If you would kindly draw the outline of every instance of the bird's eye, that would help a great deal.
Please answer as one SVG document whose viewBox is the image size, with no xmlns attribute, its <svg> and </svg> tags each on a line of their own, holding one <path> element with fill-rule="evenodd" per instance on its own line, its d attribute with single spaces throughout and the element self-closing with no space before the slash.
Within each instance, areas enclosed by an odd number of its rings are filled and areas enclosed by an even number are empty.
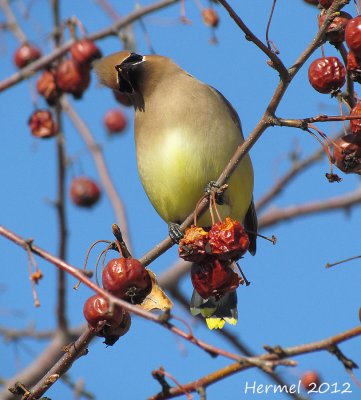
<svg viewBox="0 0 361 400">
<path fill-rule="evenodd" d="M 143 61 L 143 56 L 140 55 L 135 53 L 132 53 L 119 65 L 123 66 L 127 64 L 135 64 Z"/>
</svg>

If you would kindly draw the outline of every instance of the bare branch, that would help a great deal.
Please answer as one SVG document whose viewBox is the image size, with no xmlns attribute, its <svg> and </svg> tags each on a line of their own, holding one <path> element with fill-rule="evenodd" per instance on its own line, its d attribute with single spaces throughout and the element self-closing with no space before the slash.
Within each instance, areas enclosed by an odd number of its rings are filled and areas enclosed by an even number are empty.
<svg viewBox="0 0 361 400">
<path fill-rule="evenodd" d="M 361 189 L 357 189 L 349 194 L 317 202 L 311 202 L 307 204 L 303 204 L 296 206 L 292 206 L 281 209 L 273 209 L 262 215 L 259 219 L 259 226 L 262 228 L 276 225 L 278 223 L 293 219 L 297 217 L 336 210 L 348 210 L 352 207 L 359 205 L 361 202 Z"/>
<path fill-rule="evenodd" d="M 131 253 L 131 242 L 129 234 L 126 215 L 123 203 L 118 194 L 109 175 L 109 171 L 102 153 L 101 147 L 97 144 L 84 120 L 79 115 L 71 105 L 67 97 L 63 96 L 61 100 L 61 104 L 64 110 L 67 114 L 86 144 L 96 164 L 101 181 L 112 205 L 118 225 L 120 225 L 124 241 L 125 241 Z"/>
</svg>

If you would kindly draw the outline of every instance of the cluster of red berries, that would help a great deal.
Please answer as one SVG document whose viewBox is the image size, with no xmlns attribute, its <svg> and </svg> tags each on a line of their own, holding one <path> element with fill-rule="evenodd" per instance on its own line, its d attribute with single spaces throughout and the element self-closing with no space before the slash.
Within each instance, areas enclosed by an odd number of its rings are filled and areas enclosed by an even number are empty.
<svg viewBox="0 0 361 400">
<path fill-rule="evenodd" d="M 151 291 L 152 287 L 151 277 L 146 269 L 137 259 L 129 258 L 117 258 L 109 261 L 103 270 L 102 275 L 102 283 L 104 288 L 118 298 L 134 304 L 140 304 Z M 111 305 L 107 299 L 100 295 L 96 294 L 88 299 L 84 305 L 84 315 L 90 327 L 99 329 L 98 335 L 105 338 L 105 342 L 108 346 L 114 344 L 117 339 L 128 331 L 131 323 L 131 318 L 129 313 L 120 306 L 115 304 Z"/>
<path fill-rule="evenodd" d="M 354 18 L 348 13 L 341 11 L 333 20 L 326 32 L 326 39 L 337 48 L 345 42 L 349 49 L 346 68 L 338 57 L 322 57 L 315 60 L 310 64 L 308 72 L 308 77 L 311 84 L 314 89 L 321 93 L 336 95 L 345 83 L 346 71 L 352 80 L 361 84 L 361 15 Z M 355 119 L 350 121 L 350 128 L 352 133 L 340 138 L 334 142 L 333 163 L 342 171 L 346 173 L 354 173 L 361 174 L 361 119 Z M 313 3 L 318 5 L 322 10 L 319 19 L 319 26 L 323 25 L 326 15 L 326 11 L 332 4 L 333 0 L 320 0 Z M 361 101 L 351 111 L 350 116 L 361 114 Z"/>
<path fill-rule="evenodd" d="M 50 67 L 41 74 L 36 83 L 37 92 L 43 97 L 50 106 L 56 104 L 62 93 L 70 93 L 77 99 L 81 98 L 84 91 L 88 88 L 90 81 L 90 68 L 93 60 L 102 56 L 101 52 L 94 42 L 88 39 L 82 39 L 76 41 L 70 49 L 71 57 L 62 61 L 55 67 Z M 55 136 L 58 132 L 58 128 L 49 110 L 35 110 L 30 117 L 28 124 L 33 136 L 41 138 L 49 138 Z M 19 47 L 15 52 L 14 61 L 19 68 L 23 68 L 40 57 L 42 53 L 34 45 L 26 43 Z"/>
<path fill-rule="evenodd" d="M 236 290 L 241 281 L 240 277 L 232 268 L 232 263 L 240 258 L 247 250 L 249 246 L 249 238 L 242 225 L 237 221 L 227 217 L 224 221 L 215 224 L 208 230 L 203 229 L 202 227 L 194 226 L 186 230 L 184 238 L 180 241 L 178 251 L 180 257 L 187 261 L 193 262 L 191 272 L 191 279 L 194 288 L 203 299 L 207 299 L 211 296 L 220 297 L 226 293 Z"/>
</svg>

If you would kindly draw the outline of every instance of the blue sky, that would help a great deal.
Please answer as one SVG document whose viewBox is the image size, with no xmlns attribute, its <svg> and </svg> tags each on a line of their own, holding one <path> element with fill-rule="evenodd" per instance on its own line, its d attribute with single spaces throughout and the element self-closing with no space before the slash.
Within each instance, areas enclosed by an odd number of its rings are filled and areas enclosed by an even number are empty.
<svg viewBox="0 0 361 400">
<path fill-rule="evenodd" d="M 356 207 L 349 212 L 341 211 L 294 220 L 262 231 L 265 235 L 276 235 L 279 241 L 275 247 L 260 239 L 256 257 L 246 256 L 241 265 L 252 285 L 239 290 L 239 324 L 229 329 L 257 353 L 263 353 L 263 344 L 289 346 L 319 340 L 358 325 L 360 262 L 354 261 L 326 271 L 324 263 L 359 254 L 359 231 L 360 209 Z M 238 29 L 221 7 L 217 7 L 221 20 L 216 33 L 219 44 L 209 45 L 210 31 L 203 23 L 195 3 L 188 1 L 186 7 L 191 26 L 178 23 L 179 5 L 175 5 L 144 19 L 153 46 L 158 53 L 172 58 L 191 74 L 217 88 L 228 98 L 240 115 L 245 135 L 250 133 L 262 115 L 278 82 L 278 76 L 266 63 L 267 59 Z M 2 124 L 0 222 L 23 237 L 34 238 L 36 244 L 56 255 L 58 232 L 55 210 L 51 204 L 56 192 L 56 150 L 54 140 L 41 141 L 34 139 L 28 131 L 27 120 L 33 109 L 32 101 L 35 79 L 30 79 L 0 94 L 0 112 Z M 88 390 L 101 399 L 145 399 L 160 389 L 149 372 L 162 366 L 184 384 L 224 366 L 230 361 L 220 358 L 216 359 L 149 322 L 134 318 L 131 331 L 112 348 L 107 348 L 99 341 L 94 342 L 88 355 L 76 362 L 70 372 L 71 379 L 84 379 Z M 112 178 L 125 204 L 135 255 L 139 257 L 165 237 L 168 228 L 150 205 L 138 178 L 133 137 L 132 110 L 125 109 L 130 121 L 127 132 L 120 137 L 108 138 L 102 124 L 103 113 L 116 105 L 110 92 L 98 85 L 93 73 L 90 88 L 81 101 L 71 103 L 86 121 L 97 141 L 102 145 Z M 55 268 L 42 260 L 38 260 L 45 277 L 37 288 L 42 306 L 38 309 L 33 308 L 25 252 L 6 240 L 0 239 L 0 256 L 2 271 L 0 282 L 0 324 L 19 329 L 33 324 L 39 329 L 51 329 L 55 323 Z M 319 143 L 303 131 L 285 128 L 268 129 L 251 151 L 255 174 L 255 199 L 260 198 L 290 166 L 289 153 L 296 148 L 305 156 L 319 148 Z M 287 66 L 291 65 L 314 36 L 317 28 L 317 9 L 299 0 L 278 3 L 269 35 L 280 50 L 280 56 Z M 77 208 L 67 201 L 69 240 L 68 262 L 81 268 L 88 248 L 97 239 L 110 239 L 114 215 L 108 200 L 104 195 L 99 204 L 90 211 Z M 344 179 L 341 183 L 329 184 L 324 176 L 329 167 L 325 159 L 300 175 L 270 206 L 280 208 L 343 195 L 359 187 L 359 177 L 340 174 Z M 290 86 L 277 113 L 279 117 L 302 118 L 324 113 L 336 116 L 340 111 L 336 100 L 314 91 L 307 81 L 307 67 L 314 58 L 322 56 L 318 49 Z M 328 384 L 350 382 L 350 378 L 336 358 L 326 353 L 297 356 L 298 367 L 292 368 L 281 367 L 277 371 L 289 384 L 296 383 L 305 370 L 316 369 Z M 17 344 L 1 343 L 0 377 L 8 377 L 29 363 L 45 344 L 27 340 Z M 94 163 L 83 142 L 69 121 L 65 118 L 65 134 L 68 157 L 78 160 L 68 171 L 67 184 L 80 172 L 99 180 Z M 253 369 L 222 381 L 207 390 L 207 400 L 252 398 L 244 395 L 245 382 L 271 383 L 265 375 Z M 90 33 L 109 25 L 109 19 L 94 1 L 82 2 L 63 1 L 62 19 L 76 14 Z M 48 39 L 51 21 L 49 9 L 41 2 L 33 2 L 25 33 L 46 52 L 51 49 Z M 263 40 L 272 1 L 248 0 L 239 5 L 232 3 L 250 28 Z M 83 322 L 82 305 L 91 292 L 84 286 L 75 293 L 71 288 L 75 282 L 69 278 L 69 319 L 74 326 Z M 14 73 L 12 54 L 17 43 L 11 35 L 2 33 L 0 80 Z M 194 334 L 211 343 L 233 351 L 232 346 L 199 324 L 194 324 Z M 152 263 L 152 270 L 158 275 L 177 259 L 175 248 Z M 342 351 L 357 363 L 361 362 L 360 338 L 340 345 Z M 119 40 L 112 38 L 97 43 L 105 55 L 121 49 Z M 149 52 L 142 30 L 136 23 L 134 29 L 138 53 L 145 54 Z M 46 394 L 53 399 L 70 397 L 69 389 L 59 382 Z M 342 128 L 342 123 L 317 125 L 331 137 Z M 119 2 L 117 11 L 124 16 L 134 8 L 133 1 Z M 191 279 L 185 278 L 180 286 L 187 297 L 191 295 Z M 345 399 L 359 399 L 359 389 L 351 382 L 352 393 L 344 395 Z M 175 313 L 192 322 L 189 312 L 176 305 Z M 327 55 L 337 54 L 329 44 L 324 48 Z M 334 395 L 319 394 L 315 398 L 338 398 Z M 354 8 L 348 5 L 347 10 L 355 16 Z M 39 106 L 44 106 L 42 99 L 37 98 Z M 267 395 L 269 399 L 286 397 Z M 89 262 L 94 265 L 95 253 Z M 143 6 L 152 1 L 142 1 Z"/>
</svg>

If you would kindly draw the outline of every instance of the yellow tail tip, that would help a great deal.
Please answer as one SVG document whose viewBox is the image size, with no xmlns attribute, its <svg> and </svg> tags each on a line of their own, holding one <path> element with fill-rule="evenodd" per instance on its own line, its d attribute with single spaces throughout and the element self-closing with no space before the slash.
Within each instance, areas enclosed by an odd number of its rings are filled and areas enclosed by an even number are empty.
<svg viewBox="0 0 361 400">
<path fill-rule="evenodd" d="M 208 327 L 210 330 L 217 329 L 222 329 L 224 326 L 226 322 L 232 325 L 236 325 L 237 323 L 237 319 L 233 318 L 216 318 L 212 317 L 210 318 L 206 318 L 206 322 Z"/>
</svg>

